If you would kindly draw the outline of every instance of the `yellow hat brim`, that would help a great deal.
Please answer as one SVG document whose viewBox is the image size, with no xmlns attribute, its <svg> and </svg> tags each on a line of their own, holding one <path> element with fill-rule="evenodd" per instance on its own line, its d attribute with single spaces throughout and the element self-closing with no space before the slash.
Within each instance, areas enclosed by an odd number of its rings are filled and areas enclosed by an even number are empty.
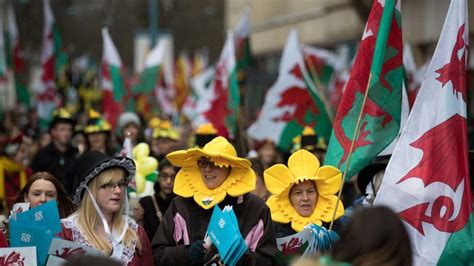
<svg viewBox="0 0 474 266">
<path fill-rule="evenodd" d="M 223 166 L 229 165 L 233 167 L 242 168 L 250 168 L 251 164 L 247 159 L 245 159 L 216 152 L 211 152 L 198 148 L 192 148 L 187 150 L 181 150 L 170 153 L 166 157 L 171 163 L 176 166 L 181 167 L 192 162 L 197 164 L 197 160 L 202 157 L 207 157 L 220 166 L 225 165 Z"/>
</svg>

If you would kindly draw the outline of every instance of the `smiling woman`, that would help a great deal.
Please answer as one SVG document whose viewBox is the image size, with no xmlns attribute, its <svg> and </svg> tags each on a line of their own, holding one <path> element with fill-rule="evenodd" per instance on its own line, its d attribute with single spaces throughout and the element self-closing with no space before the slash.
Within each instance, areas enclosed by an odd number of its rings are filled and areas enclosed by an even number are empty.
<svg viewBox="0 0 474 266">
<path fill-rule="evenodd" d="M 202 148 L 194 148 L 172 152 L 167 157 L 172 164 L 181 168 L 176 176 L 174 190 L 177 195 L 166 212 L 152 242 L 155 262 L 156 265 L 202 265 L 210 261 L 216 254 L 215 248 L 204 246 L 204 239 L 214 207 L 218 204 L 221 209 L 228 205 L 232 207 L 238 221 L 239 229 L 247 244 L 248 250 L 240 259 L 237 265 L 271 265 L 277 250 L 269 210 L 263 201 L 249 192 L 255 189 L 256 177 L 248 160 L 238 157 L 235 149 L 224 137 L 216 137 Z"/>
</svg>

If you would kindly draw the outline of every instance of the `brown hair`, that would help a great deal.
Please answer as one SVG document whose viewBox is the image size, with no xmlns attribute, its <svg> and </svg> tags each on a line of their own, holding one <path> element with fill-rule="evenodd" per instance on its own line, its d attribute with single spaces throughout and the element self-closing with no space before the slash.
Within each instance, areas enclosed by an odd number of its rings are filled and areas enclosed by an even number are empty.
<svg viewBox="0 0 474 266">
<path fill-rule="evenodd" d="M 360 208 L 352 214 L 346 227 L 342 233 L 339 241 L 335 243 L 332 252 L 332 258 L 338 261 L 348 262 L 355 266 L 360 265 L 401 265 L 412 266 L 412 253 L 408 234 L 403 224 L 398 215 L 388 208 L 381 206 L 367 208 Z"/>
<path fill-rule="evenodd" d="M 34 182 L 41 179 L 51 182 L 54 186 L 56 188 L 57 194 L 58 211 L 61 218 L 65 218 L 74 212 L 75 206 L 70 199 L 69 199 L 65 190 L 59 181 L 51 174 L 47 172 L 37 172 L 30 177 L 25 185 L 18 194 L 13 204 L 18 203 L 25 202 L 25 195 L 28 194 L 31 187 Z"/>
</svg>

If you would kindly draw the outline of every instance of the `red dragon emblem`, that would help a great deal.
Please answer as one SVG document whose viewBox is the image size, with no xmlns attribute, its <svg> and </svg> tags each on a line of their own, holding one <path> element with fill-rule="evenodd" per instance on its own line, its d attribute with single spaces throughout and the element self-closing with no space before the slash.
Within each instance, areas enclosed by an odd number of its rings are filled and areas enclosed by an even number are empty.
<svg viewBox="0 0 474 266">
<path fill-rule="evenodd" d="M 352 109 L 356 101 L 357 94 L 364 95 L 367 87 L 372 62 L 373 52 L 375 48 L 376 37 L 378 32 L 378 27 L 383 10 L 382 5 L 375 0 L 366 28 L 367 32 L 371 31 L 373 34 L 364 38 L 361 42 L 359 50 L 348 82 L 334 122 L 334 134 L 343 149 L 343 154 L 339 162 L 338 168 L 345 162 L 350 152 L 353 132 L 348 132 L 349 137 L 344 130 L 342 122 Z M 401 29 L 395 18 L 392 18 L 391 29 L 386 46 L 396 51 L 396 55 L 385 61 L 383 65 L 379 81 L 382 86 L 391 93 L 393 89 L 391 85 L 386 79 L 386 74 L 402 65 L 402 36 Z M 388 113 L 377 103 L 368 96 L 363 111 L 362 119 L 367 115 L 381 119 L 381 126 L 384 127 L 393 120 L 392 116 Z M 355 141 L 352 153 L 363 147 L 374 143 L 366 138 L 372 133 L 370 129 L 366 130 L 366 122 L 363 122 L 360 133 Z"/>
<path fill-rule="evenodd" d="M 4 256 L 0 256 L 0 266 L 24 266 L 25 264 L 25 257 L 22 258 L 20 253 L 14 251 L 8 255 Z"/>
<path fill-rule="evenodd" d="M 67 260 L 69 258 L 72 256 L 85 255 L 86 255 L 86 253 L 84 249 L 80 247 L 74 248 L 74 249 L 71 247 L 66 247 L 62 248 L 62 253 L 60 250 L 56 250 L 56 256 L 60 257 Z"/>
<path fill-rule="evenodd" d="M 452 81 L 452 86 L 453 92 L 457 97 L 457 92 L 461 93 L 463 99 L 465 103 L 467 100 L 466 89 L 466 69 L 465 71 L 466 63 L 466 55 L 467 53 L 465 49 L 466 47 L 463 37 L 465 29 L 465 23 L 459 28 L 458 32 L 455 45 L 452 52 L 450 62 L 446 64 L 435 72 L 441 75 L 436 79 L 441 82 L 443 87 L 448 81 Z M 464 50 L 460 59 L 458 56 L 459 50 Z"/>
<path fill-rule="evenodd" d="M 423 151 L 423 156 L 419 163 L 396 183 L 400 183 L 411 178 L 418 178 L 422 180 L 425 187 L 433 183 L 438 182 L 444 183 L 454 191 L 456 191 L 460 184 L 464 181 L 464 189 L 462 198 L 460 211 L 454 219 L 451 218 L 455 210 L 453 199 L 446 196 L 440 196 L 435 199 L 428 216 L 426 213 L 431 202 L 426 202 L 409 208 L 399 213 L 404 220 L 415 228 L 424 236 L 424 232 L 422 222 L 433 224 L 436 229 L 443 232 L 455 232 L 463 228 L 469 218 L 470 210 L 469 176 L 466 146 L 467 148 L 467 133 L 466 118 L 456 114 L 449 119 L 426 132 L 417 140 L 410 145 Z"/>
<path fill-rule="evenodd" d="M 302 126 L 309 126 L 314 127 L 316 121 L 316 117 L 319 113 L 319 111 L 307 89 L 304 87 L 293 86 L 283 91 L 280 95 L 280 99 L 276 106 L 280 107 L 289 106 L 294 107 L 294 110 L 289 111 L 285 112 L 282 116 L 274 118 L 273 121 L 280 121 L 289 122 L 294 120 Z M 290 70 L 290 74 L 294 76 L 300 80 L 303 80 L 303 77 L 301 69 L 299 65 L 295 63 L 295 66 Z M 305 121 L 306 113 L 310 112 L 312 117 L 310 122 Z"/>
<path fill-rule="evenodd" d="M 282 252 L 283 255 L 292 254 L 299 254 L 299 249 L 302 245 L 303 244 L 301 240 L 297 237 L 293 237 L 291 240 L 286 243 L 281 244 Z"/>
<path fill-rule="evenodd" d="M 214 97 L 211 102 L 211 107 L 204 115 L 214 126 L 218 130 L 218 135 L 223 136 L 227 138 L 229 137 L 229 133 L 226 126 L 226 116 L 231 112 L 227 106 L 228 100 L 228 92 L 226 88 L 224 88 L 224 83 L 223 79 L 227 77 L 225 66 L 225 62 L 218 65 L 216 69 L 215 75 L 214 86 Z"/>
</svg>

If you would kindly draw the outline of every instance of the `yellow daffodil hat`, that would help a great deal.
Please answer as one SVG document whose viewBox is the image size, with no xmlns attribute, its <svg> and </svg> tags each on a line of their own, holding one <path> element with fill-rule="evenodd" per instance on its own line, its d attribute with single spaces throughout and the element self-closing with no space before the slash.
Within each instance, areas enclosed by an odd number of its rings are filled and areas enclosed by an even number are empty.
<svg viewBox="0 0 474 266">
<path fill-rule="evenodd" d="M 323 222 L 330 222 L 337 202 L 338 206 L 335 220 L 344 214 L 344 208 L 342 203 L 335 195 L 339 190 L 342 180 L 342 176 L 340 170 L 332 166 L 320 166 L 320 162 L 314 154 L 305 150 L 301 149 L 292 154 L 289 158 L 288 162 L 288 166 L 281 164 L 276 164 L 264 171 L 264 177 L 265 185 L 272 195 L 266 202 L 271 211 L 272 220 L 281 223 L 287 223 L 291 222 L 291 226 L 295 231 L 300 232 L 307 225 L 313 223 L 321 226 Z M 307 180 L 311 180 L 315 182 L 317 193 L 318 195 L 314 211 L 310 216 L 306 217 L 301 216 L 293 207 L 290 201 L 290 191 L 293 185 Z"/>
<path fill-rule="evenodd" d="M 209 209 L 222 201 L 228 195 L 235 197 L 245 194 L 255 189 L 256 181 L 256 177 L 254 171 L 250 168 L 251 164 L 248 160 L 238 157 L 235 148 L 223 137 L 216 137 L 202 148 L 191 148 L 187 150 L 180 150 L 168 154 L 167 158 L 172 164 L 181 168 L 176 176 L 174 186 L 174 193 L 183 197 L 194 197 L 195 202 L 204 209 Z M 220 167 L 231 167 L 231 172 L 224 182 L 219 187 L 212 189 L 208 189 L 202 179 L 197 162 L 202 157 L 206 157 L 215 164 Z"/>
<path fill-rule="evenodd" d="M 92 109 L 90 109 L 88 114 L 88 118 L 87 123 L 83 130 L 85 134 L 88 134 L 101 132 L 110 133 L 112 128 L 110 124 L 96 111 Z"/>
<path fill-rule="evenodd" d="M 179 134 L 176 128 L 172 126 L 172 125 L 171 121 L 167 120 L 161 120 L 160 124 L 155 128 L 153 129 L 152 136 L 153 139 L 164 138 L 168 138 L 175 141 L 179 140 Z"/>
</svg>

